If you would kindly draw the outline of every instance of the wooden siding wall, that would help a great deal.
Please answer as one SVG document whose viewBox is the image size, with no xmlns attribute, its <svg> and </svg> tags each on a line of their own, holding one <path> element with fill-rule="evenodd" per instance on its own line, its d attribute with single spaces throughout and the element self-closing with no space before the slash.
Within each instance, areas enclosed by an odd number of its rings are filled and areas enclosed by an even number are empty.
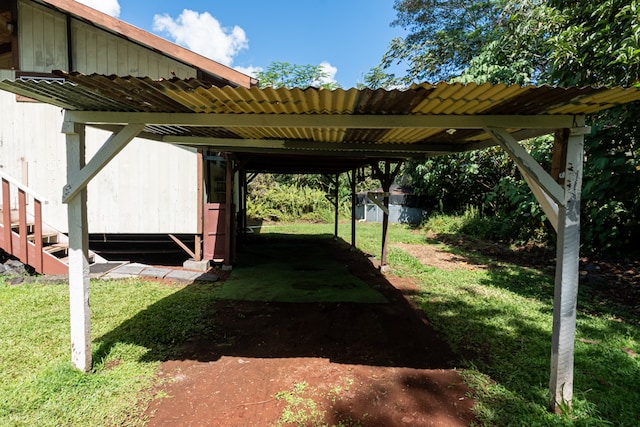
<svg viewBox="0 0 640 427">
<path fill-rule="evenodd" d="M 88 201 L 89 233 L 197 233 L 197 154 L 195 150 L 135 138 L 89 185 Z M 59 108 L 39 103 L 17 102 L 16 96 L 0 90 L 0 169 L 47 197 L 48 203 L 43 206 L 44 221 L 63 232 L 67 231 L 67 206 L 61 203 L 62 188 L 66 183 L 66 148 L 65 139 L 61 132 L 63 113 Z M 73 70 L 88 74 L 93 73 L 127 75 L 156 78 L 170 78 L 173 73 L 180 78 L 197 77 L 195 69 L 151 50 L 73 18 L 71 22 Z M 35 3 L 19 0 L 19 41 L 21 71 L 42 72 L 47 73 L 57 69 L 68 70 L 67 23 L 65 15 Z M 106 140 L 109 133 L 87 128 L 87 156 L 93 155 Z M 5 72 L 1 72 L 2 78 L 12 78 Z"/>
<path fill-rule="evenodd" d="M 90 233 L 197 233 L 197 158 L 196 151 L 135 138 L 90 184 L 88 193 L 89 229 Z M 43 218 L 45 222 L 63 232 L 67 231 L 67 206 L 61 203 L 62 189 L 66 183 L 66 163 L 65 140 L 61 132 L 63 113 L 59 108 L 44 104 L 17 102 L 15 95 L 0 90 L 0 168 L 47 198 L 48 204 L 43 205 Z M 104 142 L 109 133 L 87 128 L 87 154 L 92 155 Z"/>
<path fill-rule="evenodd" d="M 77 71 L 87 74 L 97 74 L 159 78 L 170 78 L 174 75 L 180 78 L 189 78 L 198 76 L 194 68 L 160 54 L 152 50 L 76 19 L 71 19 L 71 40 L 72 64 L 70 68 L 68 58 L 67 19 L 64 14 L 34 3 L 22 0 L 18 3 L 20 66 L 21 71 L 47 73 L 57 69 Z"/>
<path fill-rule="evenodd" d="M 86 74 L 96 73 L 109 75 L 114 74 L 121 76 L 131 75 L 136 77 L 171 78 L 173 73 L 180 78 L 189 78 L 198 76 L 196 70 L 179 62 L 163 56 L 146 48 L 91 26 L 85 23 L 74 20 L 72 27 L 73 61 L 74 69 Z"/>
<path fill-rule="evenodd" d="M 31 2 L 18 1 L 18 26 L 20 61 L 20 67 L 21 71 L 50 72 L 55 69 L 68 70 L 68 56 L 66 22 L 65 15 Z"/>
</svg>

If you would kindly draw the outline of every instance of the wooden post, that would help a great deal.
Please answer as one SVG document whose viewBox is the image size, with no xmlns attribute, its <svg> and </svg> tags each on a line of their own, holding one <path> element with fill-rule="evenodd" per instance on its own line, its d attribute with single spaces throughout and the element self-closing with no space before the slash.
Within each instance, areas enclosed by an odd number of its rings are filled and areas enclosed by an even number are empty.
<svg viewBox="0 0 640 427">
<path fill-rule="evenodd" d="M 334 208 L 335 206 L 334 225 L 334 240 L 338 239 L 339 214 L 339 174 L 335 174 L 335 180 L 334 197 L 335 203 Z"/>
<path fill-rule="evenodd" d="M 35 260 L 29 260 L 30 263 L 38 273 L 43 273 L 43 249 L 42 226 L 42 204 L 40 200 L 34 198 L 34 230 Z"/>
<path fill-rule="evenodd" d="M 197 182 L 197 217 L 196 222 L 197 226 L 196 233 L 194 237 L 194 261 L 202 261 L 202 241 L 204 217 L 204 206 L 205 202 L 204 189 L 204 158 L 202 150 L 200 148 L 197 152 L 196 164 Z"/>
<path fill-rule="evenodd" d="M 356 176 L 357 172 L 355 167 L 351 174 L 351 235 L 351 247 L 355 249 L 356 245 L 356 206 L 357 202 L 356 187 Z"/>
<path fill-rule="evenodd" d="M 551 358 L 550 394 L 549 409 L 553 412 L 559 412 L 563 406 L 570 408 L 573 394 L 574 345 L 576 324 L 577 299 L 579 276 L 580 214 L 580 206 L 584 150 L 584 139 L 585 127 L 573 129 L 567 140 L 567 149 L 564 182 L 564 201 L 559 207 L 555 285 Z M 584 126 L 584 117 L 581 117 L 578 126 Z"/>
<path fill-rule="evenodd" d="M 85 372 L 90 371 L 92 362 L 91 349 L 91 328 L 90 319 L 88 241 L 87 218 L 87 191 L 85 186 L 67 201 L 68 207 L 69 263 L 70 322 L 71 336 L 72 364 L 78 369 Z M 66 134 L 67 154 L 67 182 L 72 182 L 80 172 L 85 165 L 85 125 L 69 122 L 64 122 L 62 132 Z"/>
<path fill-rule="evenodd" d="M 389 193 L 391 184 L 390 171 L 390 163 L 387 159 L 385 162 L 384 179 L 381 180 L 382 190 L 385 194 L 383 198 L 383 202 L 385 209 L 383 212 L 382 235 L 381 267 L 383 270 L 387 265 L 387 236 L 389 220 L 388 207 L 389 209 Z"/>
<path fill-rule="evenodd" d="M 225 155 L 226 163 L 226 174 L 225 215 L 225 239 L 224 260 L 223 267 L 228 270 L 231 269 L 232 263 L 232 240 L 234 231 L 232 226 L 233 184 L 233 168 L 231 156 L 227 154 Z"/>
<path fill-rule="evenodd" d="M 26 215 L 27 217 L 26 208 L 26 194 L 24 190 L 20 189 L 18 191 L 18 200 L 19 222 L 19 252 L 18 257 L 23 264 L 28 264 L 28 251 L 27 242 L 28 242 L 27 235 L 28 237 Z"/>
<path fill-rule="evenodd" d="M 2 181 L 2 188 L 3 210 L 3 233 L 5 249 L 9 254 L 13 253 L 11 223 L 10 182 L 3 178 Z"/>
</svg>

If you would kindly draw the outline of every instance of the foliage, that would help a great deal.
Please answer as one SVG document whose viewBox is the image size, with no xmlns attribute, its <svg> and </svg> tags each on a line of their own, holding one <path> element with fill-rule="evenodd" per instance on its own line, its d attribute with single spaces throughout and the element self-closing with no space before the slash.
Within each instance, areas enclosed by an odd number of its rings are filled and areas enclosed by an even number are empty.
<svg viewBox="0 0 640 427">
<path fill-rule="evenodd" d="M 549 44 L 555 46 L 550 54 L 551 64 L 551 77 L 553 81 L 565 86 L 578 85 L 620 85 L 627 86 L 637 83 L 640 77 L 640 0 L 608 0 L 597 2 L 581 2 L 580 7 L 575 7 L 574 2 L 551 0 L 550 4 L 556 13 L 549 16 L 549 22 L 559 30 L 549 38 Z"/>
<path fill-rule="evenodd" d="M 396 88 L 402 88 L 404 85 L 401 79 L 397 78 L 394 74 L 390 74 L 386 73 L 381 65 L 373 67 L 364 75 L 364 83 L 358 85 L 359 89 L 369 88 L 372 89 L 385 89 L 390 90 Z"/>
<path fill-rule="evenodd" d="M 330 176 L 315 174 L 259 174 L 249 185 L 247 209 L 249 217 L 256 219 L 290 222 L 298 220 L 334 222 L 335 208 L 329 199 L 333 200 L 335 192 L 335 175 Z M 351 217 L 351 174 L 340 174 L 338 181 L 338 211 L 340 217 Z M 357 191 L 369 190 L 379 186 L 379 182 L 371 177 L 370 167 L 356 171 Z"/>
<path fill-rule="evenodd" d="M 485 43 L 495 40 L 505 23 L 502 10 L 506 0 L 478 0 L 470 2 L 462 0 L 396 0 L 394 6 L 397 12 L 397 19 L 391 24 L 405 29 L 410 33 L 405 37 L 392 40 L 382 60 L 383 69 L 394 63 L 406 63 L 408 74 L 401 79 L 407 84 L 417 81 L 432 81 L 447 80 L 460 74 L 469 64 L 472 59 L 481 52 Z"/>
<path fill-rule="evenodd" d="M 485 194 L 493 190 L 503 176 L 512 175 L 515 171 L 506 154 L 496 147 L 486 149 L 439 157 L 431 158 L 421 162 L 408 162 L 403 174 L 401 181 L 413 187 L 418 192 L 430 196 L 433 200 L 433 204 L 439 207 L 443 213 L 462 212 L 468 205 L 477 206 L 495 212 L 497 208 L 491 199 L 485 204 Z"/>
<path fill-rule="evenodd" d="M 289 222 L 297 220 L 316 221 L 333 221 L 334 209 L 330 202 L 326 199 L 324 191 L 304 185 L 297 186 L 290 184 L 277 184 L 272 176 L 264 176 L 260 179 L 256 179 L 251 183 L 247 201 L 247 215 L 251 218 L 262 220 L 271 220 Z"/>
<path fill-rule="evenodd" d="M 289 88 L 298 88 L 317 87 L 327 89 L 335 89 L 339 87 L 335 81 L 330 81 L 331 74 L 326 71 L 322 65 L 314 65 L 306 64 L 302 65 L 285 62 L 272 62 L 267 66 L 265 70 L 257 72 L 255 76 L 260 82 L 261 87 L 269 87 L 278 88 L 282 87 Z"/>
<path fill-rule="evenodd" d="M 405 81 L 428 78 L 448 78 L 460 82 L 520 84 L 545 83 L 563 86 L 584 85 L 635 85 L 640 78 L 640 2 L 636 0 L 609 0 L 591 3 L 555 0 L 446 2 L 399 0 L 394 5 L 399 14 L 394 24 L 409 30 L 406 38 L 392 41 L 392 46 L 382 61 L 381 67 L 407 56 L 410 64 Z M 624 251 L 640 233 L 640 173 L 637 122 L 640 106 L 630 105 L 593 115 L 588 119 L 595 131 L 585 141 L 586 162 L 583 177 L 582 234 L 583 252 L 612 256 Z M 445 212 L 460 212 L 468 205 L 479 207 L 481 213 L 494 215 L 504 222 L 503 233 L 510 234 L 511 240 L 521 240 L 526 233 L 533 233 L 545 240 L 549 237 L 550 229 L 530 192 L 514 169 L 500 171 L 503 179 L 489 179 L 493 186 L 472 183 L 476 178 L 487 182 L 487 176 L 471 164 L 475 161 L 481 170 L 486 163 L 481 156 L 462 154 L 410 164 L 405 173 L 416 185 L 437 199 Z M 520 217 L 522 227 L 516 226 Z M 480 20 L 475 13 L 483 13 Z"/>
<path fill-rule="evenodd" d="M 599 114 L 596 123 L 607 124 L 594 126 L 594 133 L 586 138 L 585 145 L 586 158 L 582 196 L 583 246 L 588 253 L 597 253 L 613 255 L 625 252 L 627 248 L 634 248 L 634 242 L 640 235 L 640 148 L 637 144 L 640 127 L 637 123 L 637 118 L 640 113 L 640 105 L 636 104 L 623 108 L 618 108 Z"/>
</svg>

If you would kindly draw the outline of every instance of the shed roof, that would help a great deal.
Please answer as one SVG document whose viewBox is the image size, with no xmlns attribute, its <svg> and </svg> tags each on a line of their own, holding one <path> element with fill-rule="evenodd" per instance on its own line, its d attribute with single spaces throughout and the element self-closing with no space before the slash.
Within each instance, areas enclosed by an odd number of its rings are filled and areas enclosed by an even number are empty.
<svg viewBox="0 0 640 427">
<path fill-rule="evenodd" d="M 256 170 L 269 167 L 275 171 L 293 170 L 304 171 L 333 169 L 345 170 L 374 158 L 399 159 L 416 156 L 421 157 L 472 150 L 497 144 L 485 129 L 492 127 L 506 128 L 517 140 L 548 133 L 556 129 L 572 127 L 574 117 L 640 100 L 640 88 L 557 87 L 508 85 L 445 83 L 415 85 L 406 90 L 266 88 L 219 87 L 194 79 L 153 80 L 149 78 L 126 77 L 57 72 L 58 79 L 25 77 L 0 82 L 0 88 L 67 109 L 77 121 L 108 129 L 116 129 L 129 123 L 144 123 L 145 127 L 140 136 L 165 142 L 193 146 L 207 146 L 221 151 L 251 153 Z M 333 163 L 318 160 L 324 156 L 333 156 Z M 296 156 L 295 162 L 286 155 Z"/>
</svg>

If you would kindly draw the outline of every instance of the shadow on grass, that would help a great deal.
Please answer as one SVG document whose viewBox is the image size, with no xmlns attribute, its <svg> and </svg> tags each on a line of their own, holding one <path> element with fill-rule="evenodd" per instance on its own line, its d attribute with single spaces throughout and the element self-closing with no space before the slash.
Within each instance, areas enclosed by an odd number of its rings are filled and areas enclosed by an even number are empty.
<svg viewBox="0 0 640 427">
<path fill-rule="evenodd" d="M 94 356 L 97 363 L 108 356 L 114 344 L 120 342 L 142 346 L 148 349 L 144 360 L 186 359 L 213 362 L 223 356 L 235 356 L 265 358 L 296 357 L 322 357 L 339 363 L 422 368 L 447 368 L 456 365 L 456 357 L 434 331 L 424 316 L 411 307 L 399 292 L 358 251 L 350 251 L 347 243 L 324 236 L 296 236 L 292 238 L 270 234 L 266 237 L 255 237 L 238 255 L 238 260 L 229 279 L 221 284 L 193 284 L 157 302 L 97 340 L 98 346 Z M 245 287 L 262 296 L 262 300 L 247 301 Z"/>
<path fill-rule="evenodd" d="M 571 425 L 621 425 L 636 426 L 640 421 L 640 387 L 640 364 L 637 356 L 632 356 L 638 349 L 623 349 L 621 342 L 637 343 L 638 327 L 619 319 L 611 320 L 615 310 L 606 307 L 594 317 L 580 309 L 586 304 L 579 302 L 575 355 L 574 410 L 571 418 L 558 418 L 546 412 L 550 371 L 550 355 L 553 303 L 554 279 L 548 272 L 525 265 L 485 262 L 485 254 L 461 249 L 462 245 L 456 248 L 455 253 L 489 266 L 485 275 L 481 275 L 476 281 L 460 282 L 452 292 L 425 287 L 423 293 L 416 296 L 425 312 L 443 331 L 453 349 L 465 357 L 469 365 L 491 378 L 491 382 L 484 385 L 491 393 L 483 403 L 486 410 L 485 417 L 491 424 L 500 425 L 560 424 Z M 514 296 L 505 301 L 502 292 L 493 293 L 492 288 L 511 292 Z M 580 292 L 579 298 L 588 301 L 590 297 Z M 480 397 L 485 391 L 479 390 Z"/>
</svg>

